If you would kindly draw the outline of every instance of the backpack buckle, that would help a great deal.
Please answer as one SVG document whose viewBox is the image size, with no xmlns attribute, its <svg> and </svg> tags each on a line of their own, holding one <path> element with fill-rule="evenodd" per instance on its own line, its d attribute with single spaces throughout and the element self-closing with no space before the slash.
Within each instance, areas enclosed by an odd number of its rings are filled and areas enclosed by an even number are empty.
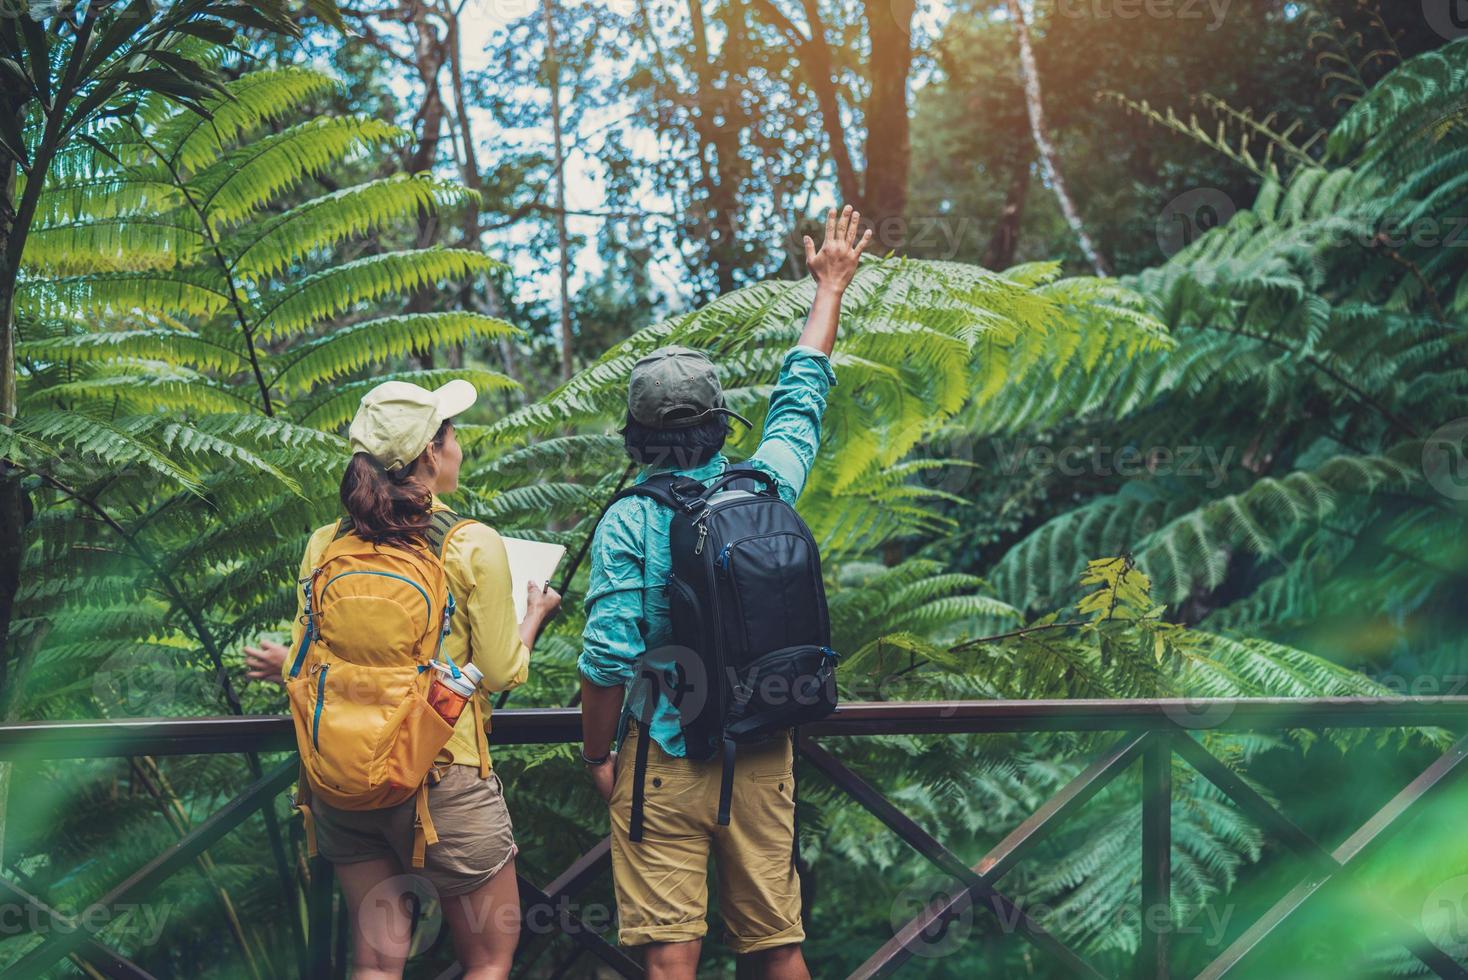
<svg viewBox="0 0 1468 980">
<path fill-rule="evenodd" d="M 707 508 L 707 502 L 703 495 L 705 487 L 696 481 L 685 478 L 681 478 L 668 486 L 669 491 L 681 507 L 689 514 L 695 514 Z"/>
</svg>

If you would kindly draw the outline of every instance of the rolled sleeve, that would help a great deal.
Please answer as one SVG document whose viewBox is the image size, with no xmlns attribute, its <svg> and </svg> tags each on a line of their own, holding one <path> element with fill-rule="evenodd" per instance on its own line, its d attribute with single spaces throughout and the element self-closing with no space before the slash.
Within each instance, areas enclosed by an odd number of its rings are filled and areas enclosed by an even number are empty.
<svg viewBox="0 0 1468 980">
<path fill-rule="evenodd" d="M 621 686 L 635 675 L 637 662 L 645 648 L 642 626 L 645 616 L 642 570 L 644 559 L 643 541 L 629 518 L 636 509 L 636 500 L 625 500 L 610 508 L 596 530 L 591 550 L 592 560 L 585 608 L 587 616 L 578 668 L 582 675 L 594 684 L 603 687 Z"/>
<path fill-rule="evenodd" d="M 457 615 L 464 616 L 468 622 L 471 647 L 470 658 L 484 674 L 483 687 L 489 691 L 505 691 L 524 683 L 528 678 L 530 651 L 521 639 L 512 594 L 512 581 L 506 548 L 500 535 L 487 525 L 475 523 L 464 527 L 450 538 L 445 552 L 445 563 L 455 562 L 473 579 L 468 594 L 457 598 Z"/>
<path fill-rule="evenodd" d="M 821 422 L 827 403 L 827 396 L 836 379 L 828 357 L 822 352 L 810 346 L 796 345 L 785 357 L 770 404 L 760 444 L 750 462 L 776 479 L 783 497 L 792 505 L 802 491 L 818 451 L 821 435 Z"/>
</svg>

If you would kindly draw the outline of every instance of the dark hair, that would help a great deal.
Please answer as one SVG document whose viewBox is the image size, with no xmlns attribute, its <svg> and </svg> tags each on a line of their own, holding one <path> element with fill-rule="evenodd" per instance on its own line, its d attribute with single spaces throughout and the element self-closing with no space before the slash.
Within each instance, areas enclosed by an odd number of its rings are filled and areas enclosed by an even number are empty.
<svg viewBox="0 0 1468 980">
<path fill-rule="evenodd" d="M 375 543 L 413 547 L 424 542 L 429 522 L 433 493 L 416 475 L 422 456 L 394 471 L 386 470 L 370 453 L 358 452 L 353 455 L 341 482 L 340 501 L 353 523 L 353 530 L 358 536 Z M 445 420 L 434 435 L 430 445 L 442 446 L 452 426 L 451 421 Z"/>
<path fill-rule="evenodd" d="M 629 414 L 621 431 L 628 456 L 636 463 L 644 465 L 689 468 L 706 463 L 722 450 L 730 429 L 728 418 L 720 413 L 696 425 L 684 428 L 666 429 L 654 428 L 635 421 Z"/>
</svg>

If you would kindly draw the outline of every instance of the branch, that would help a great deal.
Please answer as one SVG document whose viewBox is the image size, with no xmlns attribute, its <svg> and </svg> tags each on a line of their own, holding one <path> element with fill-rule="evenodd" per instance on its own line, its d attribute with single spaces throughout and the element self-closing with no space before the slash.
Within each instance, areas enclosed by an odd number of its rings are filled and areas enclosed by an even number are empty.
<svg viewBox="0 0 1468 980">
<path fill-rule="evenodd" d="M 959 652 L 968 648 L 1018 637 L 1038 632 L 1057 629 L 1073 628 L 1089 625 L 1089 621 L 1066 621 L 1060 622 L 1030 626 L 998 634 L 971 639 L 949 647 L 947 652 Z"/>
</svg>

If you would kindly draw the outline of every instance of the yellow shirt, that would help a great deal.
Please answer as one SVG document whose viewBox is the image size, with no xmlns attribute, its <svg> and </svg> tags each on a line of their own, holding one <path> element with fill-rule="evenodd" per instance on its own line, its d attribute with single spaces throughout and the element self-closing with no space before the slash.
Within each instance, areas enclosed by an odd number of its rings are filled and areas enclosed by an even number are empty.
<svg viewBox="0 0 1468 980">
<path fill-rule="evenodd" d="M 487 727 L 491 709 L 491 693 L 510 689 L 527 681 L 530 652 L 520 638 L 511 590 L 512 584 L 506 550 L 500 535 L 491 527 L 475 522 L 458 529 L 448 539 L 443 558 L 448 585 L 457 605 L 451 632 L 444 642 L 442 652 L 460 666 L 472 661 L 485 674 L 478 693 Z M 474 712 L 466 706 L 446 747 L 454 764 L 478 766 L 481 751 L 488 757 L 486 733 L 475 731 Z M 299 579 L 309 575 L 336 534 L 336 521 L 313 532 L 303 558 Z M 293 626 L 291 650 L 300 647 L 304 598 L 297 588 L 297 614 Z M 434 497 L 433 510 L 447 509 Z"/>
</svg>

